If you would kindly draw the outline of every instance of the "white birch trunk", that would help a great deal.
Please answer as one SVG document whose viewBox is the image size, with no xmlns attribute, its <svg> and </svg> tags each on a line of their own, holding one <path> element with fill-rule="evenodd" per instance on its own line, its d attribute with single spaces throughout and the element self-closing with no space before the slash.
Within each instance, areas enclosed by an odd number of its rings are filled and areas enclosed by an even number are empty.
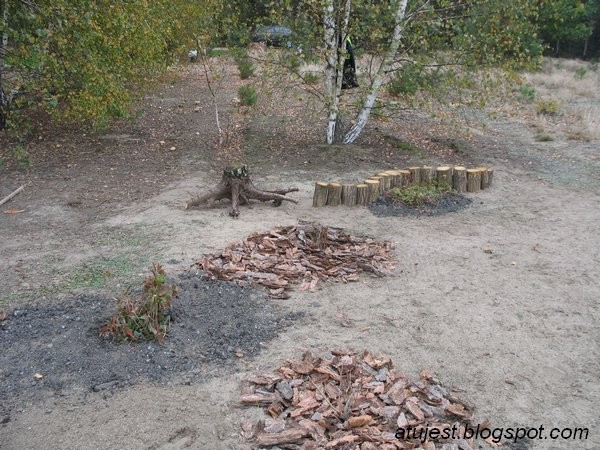
<svg viewBox="0 0 600 450">
<path fill-rule="evenodd" d="M 327 144 L 334 144 L 336 133 L 336 127 L 338 123 L 339 105 L 341 91 L 343 72 L 342 70 L 345 51 L 345 38 L 347 34 L 349 20 L 351 9 L 351 0 L 346 0 L 344 6 L 344 14 L 342 19 L 341 30 L 336 22 L 334 0 L 327 0 L 325 3 L 323 19 L 324 25 L 325 59 L 326 59 L 325 78 L 325 98 L 326 108 L 328 112 L 327 133 Z M 339 51 L 339 45 L 340 35 L 342 38 L 342 52 Z"/>
<path fill-rule="evenodd" d="M 390 63 L 394 61 L 397 52 L 404 32 L 406 12 L 408 0 L 398 0 L 398 4 L 395 16 L 395 27 L 390 45 L 372 81 L 362 107 L 357 116 L 354 124 L 344 136 L 343 143 L 353 143 L 363 130 L 367 122 L 378 95 L 379 90 L 383 82 L 387 70 Z"/>
</svg>

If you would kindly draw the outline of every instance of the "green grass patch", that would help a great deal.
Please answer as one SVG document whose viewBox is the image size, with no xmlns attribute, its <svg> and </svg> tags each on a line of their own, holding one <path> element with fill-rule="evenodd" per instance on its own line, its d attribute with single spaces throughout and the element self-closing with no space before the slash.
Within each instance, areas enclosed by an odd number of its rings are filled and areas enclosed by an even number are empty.
<svg viewBox="0 0 600 450">
<path fill-rule="evenodd" d="M 416 184 L 401 188 L 396 188 L 391 191 L 391 198 L 395 200 L 400 201 L 410 206 L 415 207 L 421 206 L 421 205 L 434 203 L 439 199 L 452 190 L 448 184 L 435 182 L 428 184 Z"/>
</svg>

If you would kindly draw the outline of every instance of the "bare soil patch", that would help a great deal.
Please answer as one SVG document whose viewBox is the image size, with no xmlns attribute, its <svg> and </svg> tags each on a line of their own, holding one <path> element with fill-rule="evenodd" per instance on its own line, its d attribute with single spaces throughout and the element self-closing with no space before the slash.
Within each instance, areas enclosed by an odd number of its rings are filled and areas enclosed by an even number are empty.
<svg viewBox="0 0 600 450">
<path fill-rule="evenodd" d="M 190 65 L 140 102 L 140 116 L 99 133 L 43 125 L 28 149 L 32 165 L 22 170 L 10 162 L 0 175 L 0 198 L 26 183 L 26 189 L 4 206 L 24 213 L 0 215 L 0 309 L 11 313 L 7 322 L 16 334 L 0 333 L 0 357 L 12 374 L 0 380 L 7 395 L 1 401 L 11 420 L 0 425 L 0 440 L 4 449 L 41 448 L 239 449 L 251 447 L 239 440 L 240 422 L 261 417 L 260 410 L 239 408 L 240 380 L 248 374 L 269 371 L 307 350 L 317 353 L 334 348 L 368 349 L 390 355 L 397 368 L 413 379 L 424 366 L 448 384 L 464 387 L 479 416 L 498 426 L 589 427 L 588 441 L 534 441 L 531 448 L 598 449 L 600 386 L 599 234 L 600 164 L 597 141 L 568 141 L 559 133 L 552 142 L 536 141 L 536 132 L 514 118 L 490 119 L 484 115 L 466 131 L 415 111 L 404 111 L 391 121 L 373 120 L 359 142 L 351 146 L 322 146 L 322 115 L 294 97 L 299 92 L 284 83 L 272 98 L 259 90 L 258 109 L 237 108 L 234 98 L 241 81 L 227 62 L 217 90 L 224 124 L 231 123 L 233 146 L 228 153 L 215 146 L 214 114 L 199 65 Z M 150 261 L 163 262 L 168 274 L 184 274 L 205 254 L 213 254 L 253 233 L 296 224 L 303 219 L 396 243 L 397 274 L 382 278 L 361 277 L 353 284 L 319 284 L 315 292 L 293 292 L 288 300 L 262 300 L 261 294 L 223 288 L 224 303 L 218 303 L 220 284 L 208 284 L 206 312 L 196 302 L 195 274 L 181 280 L 190 296 L 189 306 L 183 302 L 185 328 L 175 328 L 164 349 L 174 349 L 175 357 L 155 346 L 150 366 L 148 345 L 116 347 L 89 334 L 114 312 L 111 298 L 127 286 L 139 286 Z M 443 164 L 494 167 L 494 187 L 476 195 L 466 194 L 472 205 L 452 214 L 377 217 L 367 208 L 311 208 L 311 198 L 315 180 L 356 182 L 386 168 Z M 223 166 L 235 159 L 248 164 L 256 184 L 267 189 L 290 185 L 298 186 L 298 205 L 252 205 L 238 221 L 228 217 L 228 205 L 185 211 L 184 200 L 218 183 Z M 68 350 L 81 350 L 81 361 L 110 363 L 111 356 L 138 374 L 111 366 L 92 371 L 70 369 Z M 49 342 L 62 357 L 55 388 L 48 373 L 32 387 L 38 364 L 50 364 Z M 231 319 L 227 326 L 217 327 L 220 316 Z M 243 347 L 241 359 L 228 349 Z M 93 387 L 117 380 L 96 393 Z M 10 148 L 1 143 L 0 153 L 5 156 Z M 198 323 L 203 323 L 200 336 L 193 333 Z M 249 333 L 240 341 L 236 328 Z M 309 320 L 291 320 L 303 313 Z M 202 319 L 215 316 L 214 324 Z"/>
<path fill-rule="evenodd" d="M 44 399 L 72 394 L 77 391 L 98 392 L 123 388 L 144 381 L 163 383 L 175 382 L 188 384 L 204 380 L 217 365 L 234 365 L 237 359 L 254 357 L 274 336 L 304 314 L 286 312 L 285 308 L 267 300 L 264 295 L 250 288 L 239 287 L 231 283 L 210 280 L 198 274 L 184 272 L 173 281 L 179 290 L 170 313 L 171 322 L 166 343 L 162 346 L 155 342 L 123 344 L 99 336 L 99 329 L 115 311 L 116 303 L 114 299 L 92 294 L 84 294 L 58 302 L 39 302 L 26 304 L 14 310 L 0 325 L 0 333 L 3 349 L 0 355 L 0 394 L 2 398 L 2 421 L 8 422 L 16 407 L 25 402 L 41 403 Z"/>
</svg>

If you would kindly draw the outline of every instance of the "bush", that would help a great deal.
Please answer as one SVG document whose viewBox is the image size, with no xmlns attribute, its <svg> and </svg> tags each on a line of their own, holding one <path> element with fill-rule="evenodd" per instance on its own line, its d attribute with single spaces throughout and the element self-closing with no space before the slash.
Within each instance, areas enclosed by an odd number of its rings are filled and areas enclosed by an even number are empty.
<svg viewBox="0 0 600 450">
<path fill-rule="evenodd" d="M 557 115 L 560 110 L 560 106 L 558 102 L 554 100 L 546 100 L 544 101 L 538 101 L 535 105 L 536 110 L 538 114 L 549 115 Z"/>
<path fill-rule="evenodd" d="M 533 86 L 529 85 L 523 85 L 519 87 L 519 96 L 521 101 L 529 103 L 533 102 L 535 99 L 536 94 L 535 89 Z"/>
<path fill-rule="evenodd" d="M 246 106 L 254 106 L 257 101 L 257 95 L 256 91 L 254 87 L 249 85 L 243 85 L 238 90 L 238 97 L 239 95 L 241 105 Z"/>
<path fill-rule="evenodd" d="M 433 203 L 446 194 L 451 191 L 451 187 L 445 183 L 438 183 L 436 179 L 430 184 L 417 184 L 402 188 L 396 188 L 392 190 L 391 195 L 392 199 L 397 200 L 414 207 L 429 203 Z"/>
<path fill-rule="evenodd" d="M 319 78 L 317 74 L 311 72 L 307 72 L 304 76 L 304 82 L 310 85 L 317 84 L 317 83 L 319 80 Z"/>
<path fill-rule="evenodd" d="M 155 263 L 151 269 L 151 274 L 144 282 L 142 295 L 135 298 L 124 295 L 117 300 L 118 313 L 110 320 L 108 324 L 100 328 L 100 335 L 109 335 L 118 340 L 124 341 L 151 340 L 157 340 L 160 344 L 164 341 L 170 321 L 170 316 L 167 312 L 171 305 L 176 292 L 175 286 L 166 284 L 166 274 L 160 265 Z"/>
<path fill-rule="evenodd" d="M 250 78 L 254 73 L 254 67 L 245 49 L 237 49 L 233 51 L 233 56 L 238 68 L 241 78 L 244 79 Z"/>
</svg>

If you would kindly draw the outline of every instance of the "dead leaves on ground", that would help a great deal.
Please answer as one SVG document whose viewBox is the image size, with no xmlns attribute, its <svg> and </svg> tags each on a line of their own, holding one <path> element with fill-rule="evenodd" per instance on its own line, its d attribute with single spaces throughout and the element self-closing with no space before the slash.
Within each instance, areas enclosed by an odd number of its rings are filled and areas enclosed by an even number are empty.
<svg viewBox="0 0 600 450">
<path fill-rule="evenodd" d="M 288 298 L 292 283 L 300 284 L 299 289 L 313 291 L 319 281 L 338 280 L 345 282 L 357 281 L 360 272 L 367 272 L 377 276 L 388 274 L 393 269 L 392 254 L 393 244 L 350 235 L 338 228 L 326 227 L 316 223 L 302 222 L 296 226 L 280 227 L 266 233 L 256 233 L 244 240 L 231 245 L 218 255 L 208 255 L 198 264 L 206 273 L 215 278 L 232 281 L 242 284 L 261 285 L 268 288 L 270 296 L 277 298 Z"/>
<path fill-rule="evenodd" d="M 316 357 L 307 351 L 300 360 L 289 360 L 274 373 L 248 377 L 241 398 L 242 405 L 262 406 L 270 418 L 242 423 L 242 437 L 262 447 L 277 446 L 288 449 L 351 449 L 356 450 L 425 448 L 429 449 L 452 448 L 468 450 L 474 447 L 473 439 L 459 439 L 467 426 L 472 426 L 474 406 L 456 396 L 454 391 L 445 387 L 426 369 L 421 372 L 419 381 L 413 383 L 402 373 L 394 368 L 391 359 L 384 355 L 375 356 L 366 350 L 363 354 L 341 350 Z M 418 435 L 419 429 L 440 430 L 437 437 L 423 440 L 413 437 L 399 438 L 397 431 L 411 427 Z M 443 430 L 455 427 L 457 439 L 443 438 Z"/>
</svg>

